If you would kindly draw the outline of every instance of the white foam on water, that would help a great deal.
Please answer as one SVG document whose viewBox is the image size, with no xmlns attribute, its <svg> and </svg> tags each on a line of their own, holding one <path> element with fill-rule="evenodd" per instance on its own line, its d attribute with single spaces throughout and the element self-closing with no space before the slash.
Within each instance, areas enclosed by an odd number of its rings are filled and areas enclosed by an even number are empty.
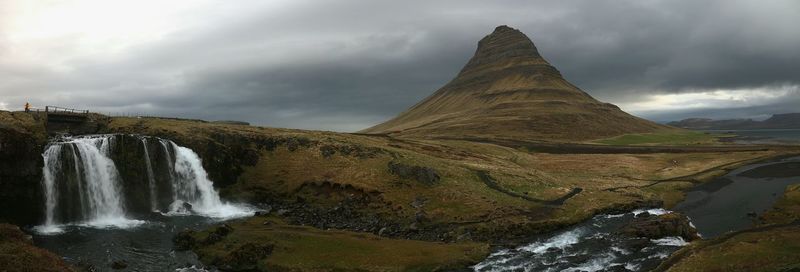
<svg viewBox="0 0 800 272">
<path fill-rule="evenodd" d="M 638 209 L 631 212 L 635 215 L 638 215 L 643 213 L 646 212 L 652 215 L 656 215 L 656 216 L 665 214 L 672 213 L 672 211 L 666 210 L 662 208 L 657 208 L 653 209 Z"/>
<path fill-rule="evenodd" d="M 65 232 L 65 231 L 62 225 L 50 224 L 43 224 L 45 225 L 41 225 L 33 227 L 33 229 L 37 234 L 44 235 L 55 235 L 60 234 Z"/>
<path fill-rule="evenodd" d="M 631 253 L 630 251 L 614 246 L 613 246 L 610 248 L 614 251 L 619 253 L 623 255 L 627 255 Z"/>
<path fill-rule="evenodd" d="M 594 272 L 603 270 L 608 267 L 615 258 L 614 254 L 607 254 L 598 258 L 592 259 L 584 263 L 583 263 L 576 267 L 573 267 L 562 270 L 564 272 L 575 272 L 579 271 L 584 272 L 584 271 L 589 272 Z"/>
<path fill-rule="evenodd" d="M 194 266 L 190 266 L 192 267 L 187 267 L 175 269 L 175 272 L 207 272 L 210 270 L 207 270 L 207 269 Z"/>
<path fill-rule="evenodd" d="M 600 215 L 603 217 L 607 219 L 613 218 L 617 218 L 622 217 L 626 215 L 626 213 L 621 213 L 623 214 L 610 214 Z"/>
<path fill-rule="evenodd" d="M 147 221 L 141 220 L 129 219 L 124 217 L 122 218 L 99 218 L 89 221 L 81 223 L 73 224 L 73 225 L 77 226 L 104 229 L 125 229 L 138 227 L 147 223 Z"/>
<path fill-rule="evenodd" d="M 640 264 L 631 263 L 627 263 L 624 265 L 625 269 L 626 269 L 630 271 L 639 271 L 639 270 L 641 266 Z"/>
<path fill-rule="evenodd" d="M 659 245 L 668 246 L 685 246 L 689 244 L 689 243 L 685 241 L 682 237 L 678 237 L 677 236 L 673 237 L 668 237 L 657 239 L 651 239 L 651 243 L 652 242 Z"/>
<path fill-rule="evenodd" d="M 584 235 L 585 231 L 581 228 L 578 228 L 562 233 L 543 242 L 538 242 L 527 245 L 519 248 L 519 250 L 525 251 L 533 253 L 541 253 L 546 251 L 551 248 L 556 248 L 563 249 L 568 247 L 579 242 L 580 238 Z"/>
</svg>

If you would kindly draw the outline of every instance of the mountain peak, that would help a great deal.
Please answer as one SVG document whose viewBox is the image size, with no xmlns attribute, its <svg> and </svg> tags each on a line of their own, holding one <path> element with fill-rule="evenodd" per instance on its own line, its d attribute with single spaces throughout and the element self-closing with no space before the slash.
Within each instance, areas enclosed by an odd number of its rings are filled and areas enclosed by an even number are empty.
<svg viewBox="0 0 800 272">
<path fill-rule="evenodd" d="M 634 117 L 622 111 L 616 106 L 598 101 L 564 79 L 558 70 L 542 57 L 531 40 L 517 29 L 503 25 L 495 28 L 493 32 L 479 41 L 474 55 L 455 78 L 428 97 L 392 119 L 362 131 L 366 133 L 385 133 L 405 137 L 435 138 L 439 137 L 452 138 L 501 138 L 519 140 L 579 141 L 610 137 L 628 133 L 642 133 L 667 128 L 660 125 Z"/>
<path fill-rule="evenodd" d="M 493 32 L 479 41 L 477 49 L 474 55 L 460 73 L 470 72 L 482 66 L 503 61 L 515 60 L 518 61 L 529 61 L 547 63 L 541 56 L 533 42 L 525 34 L 518 30 L 504 25 L 495 28 Z"/>
</svg>

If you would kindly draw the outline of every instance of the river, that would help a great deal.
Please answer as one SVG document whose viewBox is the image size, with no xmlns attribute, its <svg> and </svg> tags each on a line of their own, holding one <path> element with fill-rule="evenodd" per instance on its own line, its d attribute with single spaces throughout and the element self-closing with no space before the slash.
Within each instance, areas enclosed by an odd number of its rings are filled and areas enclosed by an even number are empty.
<svg viewBox="0 0 800 272">
<path fill-rule="evenodd" d="M 681 237 L 668 237 L 661 239 L 646 239 L 631 237 L 620 234 L 620 229 L 633 219 L 635 215 L 646 211 L 638 210 L 629 213 L 609 215 L 598 215 L 582 223 L 563 230 L 534 237 L 529 243 L 517 247 L 499 249 L 472 269 L 479 272 L 523 271 L 647 271 L 656 267 L 673 252 L 688 244 Z M 757 217 L 772 206 L 782 195 L 787 185 L 800 183 L 800 157 L 786 159 L 744 166 L 710 182 L 694 187 L 687 192 L 686 199 L 672 209 L 689 216 L 693 225 L 704 238 L 712 238 L 729 231 L 742 230 L 753 226 Z M 648 212 L 652 214 L 659 214 L 671 212 L 666 210 L 655 209 Z"/>
</svg>

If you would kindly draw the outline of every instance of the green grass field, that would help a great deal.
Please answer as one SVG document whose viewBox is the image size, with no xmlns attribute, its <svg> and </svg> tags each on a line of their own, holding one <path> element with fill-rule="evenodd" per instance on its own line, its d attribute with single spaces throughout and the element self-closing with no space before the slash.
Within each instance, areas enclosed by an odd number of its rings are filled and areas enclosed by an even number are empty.
<svg viewBox="0 0 800 272">
<path fill-rule="evenodd" d="M 714 144 L 718 143 L 718 138 L 723 137 L 725 135 L 708 134 L 708 133 L 693 131 L 682 131 L 680 132 L 667 132 L 655 133 L 633 134 L 628 134 L 611 138 L 604 139 L 593 141 L 596 143 L 610 145 L 701 145 Z"/>
</svg>

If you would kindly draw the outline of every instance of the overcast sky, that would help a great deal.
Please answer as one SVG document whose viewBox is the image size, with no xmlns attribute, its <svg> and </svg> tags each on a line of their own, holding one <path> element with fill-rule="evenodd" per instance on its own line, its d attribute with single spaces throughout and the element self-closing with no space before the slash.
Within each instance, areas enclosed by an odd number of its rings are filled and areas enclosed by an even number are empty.
<svg viewBox="0 0 800 272">
<path fill-rule="evenodd" d="M 214 120 L 240 120 L 266 126 L 345 131 L 357 131 L 392 117 L 447 83 L 472 56 L 478 40 L 503 23 L 521 30 L 532 39 L 542 54 L 569 80 L 598 99 L 615 104 L 636 115 L 662 122 L 696 116 L 720 118 L 763 118 L 771 113 L 800 112 L 800 1 L 747 1 L 743 0 L 697 1 L 623 1 L 380 1 L 146 0 L 124 1 L 102 0 L 0 0 L 0 109 L 19 110 L 27 100 L 35 106 L 59 105 L 105 112 L 173 116 Z"/>
</svg>

